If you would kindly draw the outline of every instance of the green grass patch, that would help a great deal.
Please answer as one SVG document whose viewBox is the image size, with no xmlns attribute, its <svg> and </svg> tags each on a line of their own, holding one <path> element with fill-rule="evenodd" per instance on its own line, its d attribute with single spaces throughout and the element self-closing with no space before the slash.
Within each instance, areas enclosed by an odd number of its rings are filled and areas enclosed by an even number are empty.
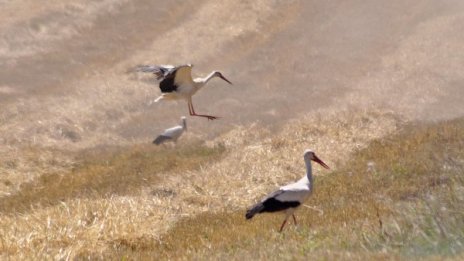
<svg viewBox="0 0 464 261">
<path fill-rule="evenodd" d="M 129 147 L 92 149 L 81 153 L 76 158 L 77 163 L 70 172 L 62 173 L 51 173 L 43 175 L 33 182 L 22 184 L 19 192 L 11 196 L 0 199 L 0 212 L 7 213 L 23 212 L 36 207 L 56 204 L 76 197 L 99 198 L 111 195 L 137 195 L 141 186 L 155 184 L 161 178 L 160 174 L 172 171 L 180 173 L 184 170 L 192 170 L 210 162 L 218 160 L 225 151 L 224 146 L 208 147 L 198 142 L 178 146 L 174 149 L 158 147 L 151 145 L 138 145 Z"/>
</svg>

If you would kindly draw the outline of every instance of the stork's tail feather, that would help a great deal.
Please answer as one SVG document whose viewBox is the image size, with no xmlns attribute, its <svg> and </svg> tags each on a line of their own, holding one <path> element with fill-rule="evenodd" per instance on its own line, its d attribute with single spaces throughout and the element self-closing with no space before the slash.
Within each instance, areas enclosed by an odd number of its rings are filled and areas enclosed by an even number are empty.
<svg viewBox="0 0 464 261">
<path fill-rule="evenodd" d="M 170 137 L 161 135 L 157 137 L 153 142 L 153 144 L 159 145 L 159 144 L 163 143 L 163 142 L 171 139 Z"/>
<path fill-rule="evenodd" d="M 261 203 L 259 203 L 255 205 L 254 206 L 247 210 L 246 215 L 245 214 L 246 219 L 251 219 L 254 215 L 263 211 L 264 209 L 264 205 Z"/>
</svg>

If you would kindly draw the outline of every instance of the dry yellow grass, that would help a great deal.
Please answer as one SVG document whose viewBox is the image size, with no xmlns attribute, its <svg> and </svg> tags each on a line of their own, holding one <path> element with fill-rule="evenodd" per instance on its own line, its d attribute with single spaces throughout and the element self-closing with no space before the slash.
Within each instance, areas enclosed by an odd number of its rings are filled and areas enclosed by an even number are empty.
<svg viewBox="0 0 464 261">
<path fill-rule="evenodd" d="M 1 218 L 0 229 L 3 236 L 1 250 L 4 255 L 16 258 L 55 258 L 92 256 L 97 257 L 129 248 L 136 250 L 156 248 L 159 238 L 182 217 L 192 217 L 204 213 L 219 213 L 226 208 L 240 209 L 284 181 L 299 178 L 302 174 L 301 151 L 310 145 L 322 155 L 327 155 L 326 159 L 334 168 L 344 162 L 349 153 L 370 141 L 395 131 L 399 122 L 393 114 L 377 112 L 347 112 L 340 114 L 326 114 L 324 118 L 313 116 L 307 116 L 291 122 L 276 134 L 256 126 L 249 128 L 238 128 L 206 145 L 188 137 L 182 141 L 187 143 L 172 149 L 156 148 L 146 145 L 104 149 L 94 149 L 82 152 L 81 156 L 74 156 L 71 171 L 57 171 L 45 174 L 21 186 L 20 192 L 0 199 Z M 332 147 L 325 144 L 339 144 Z"/>
<path fill-rule="evenodd" d="M 249 222 L 244 219 L 244 208 L 231 212 L 205 213 L 194 218 L 185 218 L 157 242 L 153 241 L 147 246 L 134 241 L 118 245 L 116 252 L 108 253 L 109 257 L 127 257 L 131 259 L 147 258 L 184 260 L 225 259 L 295 259 L 306 260 L 310 257 L 318 259 L 329 259 L 362 260 L 369 259 L 392 260 L 421 259 L 438 260 L 444 258 L 461 259 L 464 240 L 464 213 L 461 208 L 464 203 L 464 180 L 461 175 L 464 171 L 464 119 L 438 124 L 407 127 L 401 134 L 373 142 L 366 148 L 359 151 L 339 169 L 316 180 L 316 191 L 309 204 L 321 210 L 323 214 L 304 208 L 299 212 L 300 225 L 296 228 L 290 226 L 282 235 L 276 232 L 281 218 L 270 215 L 262 215 Z"/>
<path fill-rule="evenodd" d="M 3 257 L 14 257 L 18 259 L 31 258 L 50 258 L 59 259 L 85 251 L 103 251 L 114 242 L 129 240 L 132 234 L 148 233 L 150 238 L 155 238 L 166 228 L 158 224 L 178 219 L 182 212 L 176 205 L 166 204 L 177 192 L 155 186 L 164 179 L 164 175 L 170 175 L 174 172 L 181 176 L 183 171 L 192 170 L 219 158 L 224 151 L 224 147 L 206 147 L 195 141 L 190 141 L 189 144 L 179 146 L 175 149 L 162 149 L 147 145 L 134 146 L 130 148 L 117 148 L 87 151 L 80 157 L 75 157 L 76 163 L 72 171 L 44 174 L 34 181 L 22 184 L 20 190 L 15 194 L 0 198 L 0 209 L 1 213 L 0 224 L 0 252 Z M 140 196 L 141 192 L 140 187 L 146 187 L 150 194 L 146 196 Z"/>
<path fill-rule="evenodd" d="M 453 201 L 445 186 L 458 182 L 448 176 L 433 178 L 422 174 L 427 170 L 453 172 L 460 162 L 450 161 L 442 170 L 433 165 L 404 165 L 411 161 L 420 163 L 437 144 L 428 143 L 417 155 L 400 157 L 388 143 L 366 147 L 370 142 L 396 132 L 404 119 L 447 119 L 464 115 L 462 80 L 464 1 L 402 0 L 381 1 L 338 0 L 334 1 L 160 0 L 53 0 L 46 3 L 32 0 L 0 1 L 0 243 L 0 259 L 41 259 L 169 257 L 182 259 L 229 258 L 246 257 L 304 259 L 310 250 L 318 257 L 329 259 L 404 258 L 403 249 L 415 249 L 402 242 L 426 240 L 423 246 L 435 244 L 436 233 L 460 241 L 449 227 L 438 227 L 440 219 L 452 220 L 452 215 L 436 208 L 439 204 L 453 210 L 460 199 Z M 207 123 L 198 119 L 189 121 L 190 132 L 182 140 L 186 144 L 170 151 L 143 145 L 156 133 L 175 122 L 187 109 L 184 103 L 149 104 L 160 93 L 151 76 L 123 73 L 139 63 L 195 63 L 194 76 L 201 76 L 214 69 L 223 71 L 235 85 L 226 87 L 223 82 L 215 81 L 194 97 L 197 111 L 222 116 L 223 120 Z M 320 179 L 320 186 L 316 188 L 321 197 L 312 202 L 327 210 L 322 218 L 313 217 L 313 210 L 303 211 L 305 225 L 311 221 L 315 229 L 292 230 L 283 236 L 271 232 L 280 220 L 267 215 L 246 224 L 242 219 L 243 208 L 281 184 L 301 177 L 304 167 L 300 152 L 309 147 L 314 149 L 334 169 L 333 173 L 316 168 L 316 175 L 332 174 Z M 352 152 L 365 151 L 354 156 L 361 161 L 354 171 L 356 185 L 345 184 Z M 411 143 L 400 143 L 411 151 L 418 150 L 411 136 L 397 136 L 392 143 L 408 138 Z M 372 108 L 393 112 L 340 112 L 351 106 L 368 110 Z M 198 240 L 185 253 L 166 246 L 189 245 L 187 240 Z M 225 234 L 224 224 L 235 229 L 220 245 L 216 239 Z M 444 255 L 432 248 L 420 252 L 437 259 Z M 435 192 L 426 204 L 420 200 L 429 188 Z M 218 138 L 205 145 L 192 140 L 194 135 L 203 139 Z M 432 224 L 431 232 L 408 219 L 418 216 L 418 224 Z M 379 234 L 377 209 L 387 235 Z M 376 190 L 374 199 L 357 199 Z M 249 127 L 255 120 L 267 124 L 271 129 L 256 125 Z M 93 148 L 119 145 L 107 151 Z M 372 176 L 364 174 L 368 160 Z M 288 236 L 292 245 L 279 245 Z M 320 117 L 313 115 L 320 108 L 331 112 L 321 112 Z M 274 247 L 281 253 L 262 251 Z M 461 143 L 446 142 L 454 149 Z M 445 198 L 435 194 L 443 188 Z M 413 182 L 410 173 L 421 177 Z M 158 244 L 163 234 L 166 245 Z M 212 256 L 205 246 L 215 250 Z M 429 213 L 439 213 L 432 220 Z M 361 208 L 353 206 L 355 199 Z"/>
<path fill-rule="evenodd" d="M 53 172 L 62 172 L 73 167 L 75 163 L 72 152 L 49 148 L 45 149 L 39 147 L 29 146 L 22 146 L 15 144 L 16 145 L 2 146 L 0 149 L 0 197 L 10 195 L 20 189 L 22 183 L 29 182 L 46 173 Z"/>
<path fill-rule="evenodd" d="M 145 184 L 155 184 L 160 178 L 157 174 L 174 170 L 178 172 L 194 169 L 200 165 L 215 159 L 216 154 L 223 151 L 223 147 L 208 148 L 196 143 L 179 147 L 178 150 L 165 150 L 148 145 L 141 145 L 130 148 L 118 148 L 102 150 L 96 149 L 82 152 L 81 158 L 76 158 L 77 162 L 70 173 L 50 173 L 42 175 L 35 181 L 22 184 L 18 192 L 8 197 L 3 198 L 0 209 L 3 213 L 14 212 L 21 212 L 26 209 L 31 208 L 35 205 L 54 204 L 77 197 L 84 197 L 88 198 L 103 197 L 110 195 L 138 195 L 136 189 Z"/>
<path fill-rule="evenodd" d="M 88 150 L 74 157 L 71 171 L 56 170 L 21 186 L 18 193 L 0 198 L 0 256 L 15 259 L 62 259 L 73 258 L 140 259 L 306 259 L 311 255 L 321 259 L 380 259 L 391 260 L 424 257 L 434 259 L 446 256 L 452 257 L 460 253 L 463 237 L 463 181 L 459 174 L 463 172 L 464 119 L 432 125 L 410 125 L 393 137 L 387 135 L 398 131 L 403 122 L 391 113 L 351 111 L 339 114 L 324 113 L 324 117 L 306 116 L 291 122 L 276 133 L 256 126 L 236 129 L 207 144 L 188 137 L 177 148 L 157 148 L 146 145 Z M 243 217 L 245 208 L 279 185 L 298 178 L 305 172 L 300 152 L 311 146 L 334 170 L 329 173 L 316 168 L 317 177 L 314 197 L 307 203 L 323 212 L 304 207 L 297 213 L 300 224 L 297 228 L 290 225 L 282 235 L 275 231 L 282 217 L 270 215 L 261 215 L 247 223 Z"/>
</svg>

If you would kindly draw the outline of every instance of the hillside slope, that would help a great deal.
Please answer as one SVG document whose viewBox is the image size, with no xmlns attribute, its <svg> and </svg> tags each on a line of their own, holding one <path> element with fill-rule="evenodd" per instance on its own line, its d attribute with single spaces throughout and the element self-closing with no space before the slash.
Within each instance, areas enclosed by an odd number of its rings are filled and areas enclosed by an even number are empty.
<svg viewBox="0 0 464 261">
<path fill-rule="evenodd" d="M 464 73 L 464 0 L 408 0 L 372 1 L 351 0 L 303 1 L 189 0 L 185 1 L 131 0 L 0 1 L 0 236 L 0 256 L 15 259 L 60 259 L 79 257 L 146 257 L 154 255 L 165 258 L 205 259 L 209 246 L 216 251 L 210 258 L 245 257 L 303 259 L 313 251 L 322 258 L 379 257 L 389 259 L 426 256 L 455 256 L 461 252 L 462 233 L 459 227 L 462 180 L 456 177 L 462 169 L 462 118 L 464 114 Z M 301 177 L 303 166 L 301 151 L 312 147 L 333 168 L 333 172 L 320 172 L 320 199 L 315 201 L 326 215 L 318 217 L 303 209 L 304 225 L 282 236 L 274 233 L 274 218 L 264 217 L 247 224 L 242 218 L 244 208 L 278 185 Z M 194 97 L 196 111 L 222 116 L 217 122 L 188 116 L 188 131 L 177 146 L 153 147 L 150 143 L 154 135 L 178 122 L 179 117 L 187 113 L 186 102 L 151 103 L 160 93 L 151 75 L 137 74 L 130 69 L 142 63 L 194 63 L 193 76 L 205 75 L 212 70 L 220 70 L 234 85 L 214 80 Z M 373 192 L 361 186 L 378 191 L 374 201 L 363 201 L 362 195 L 347 190 Z M 225 231 L 223 223 L 237 229 L 222 243 L 215 239 Z M 380 173 L 374 178 L 365 170 L 372 160 Z M 264 249 L 279 246 L 288 238 L 293 245 L 269 252 Z M 186 245 L 190 241 L 197 242 L 179 252 L 175 245 Z M 352 167 L 361 174 L 350 180 Z M 431 159 L 441 159 L 445 164 L 437 163 Z M 451 211 L 439 209 L 440 203 Z M 334 187 L 339 194 L 330 196 Z"/>
</svg>

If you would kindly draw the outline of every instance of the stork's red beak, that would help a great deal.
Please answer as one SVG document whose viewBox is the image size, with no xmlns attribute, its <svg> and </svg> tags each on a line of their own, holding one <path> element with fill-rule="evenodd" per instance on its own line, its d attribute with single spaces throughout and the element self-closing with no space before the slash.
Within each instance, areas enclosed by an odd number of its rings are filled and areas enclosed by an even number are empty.
<svg viewBox="0 0 464 261">
<path fill-rule="evenodd" d="M 232 83 L 221 74 L 222 75 L 219 75 L 220 78 L 232 85 Z"/>
<path fill-rule="evenodd" d="M 314 161 L 318 163 L 322 166 L 327 169 L 330 169 L 328 165 L 326 164 L 320 159 L 315 155 L 314 156 L 313 162 Z"/>
</svg>

